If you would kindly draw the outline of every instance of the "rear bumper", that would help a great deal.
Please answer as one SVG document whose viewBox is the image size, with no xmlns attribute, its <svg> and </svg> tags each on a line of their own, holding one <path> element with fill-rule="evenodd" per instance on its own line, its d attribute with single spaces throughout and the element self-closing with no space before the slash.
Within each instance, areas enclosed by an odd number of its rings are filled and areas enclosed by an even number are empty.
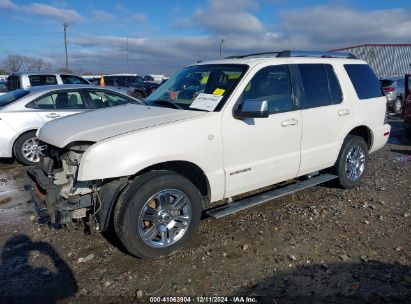
<svg viewBox="0 0 411 304">
<path fill-rule="evenodd" d="M 376 151 L 382 148 L 387 142 L 390 134 L 391 128 L 390 124 L 385 124 L 373 130 L 373 141 L 372 146 L 369 152 L 371 153 Z"/>
</svg>

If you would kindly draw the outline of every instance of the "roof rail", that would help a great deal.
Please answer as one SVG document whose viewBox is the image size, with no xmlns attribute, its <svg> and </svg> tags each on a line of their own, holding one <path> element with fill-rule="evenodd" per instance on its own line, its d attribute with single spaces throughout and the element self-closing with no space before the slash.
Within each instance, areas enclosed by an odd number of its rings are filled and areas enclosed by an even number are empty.
<svg viewBox="0 0 411 304">
<path fill-rule="evenodd" d="M 351 53 L 347 52 L 331 52 L 311 51 L 304 51 L 284 50 L 286 51 L 282 51 L 276 56 L 279 57 L 310 57 L 331 58 L 341 58 L 356 59 L 358 58 Z"/>
<path fill-rule="evenodd" d="M 236 59 L 252 57 L 279 57 L 283 58 L 288 57 L 308 57 L 331 58 L 341 58 L 356 59 L 358 58 L 351 53 L 347 52 L 332 52 L 310 51 L 303 51 L 286 50 L 278 52 L 267 52 L 257 53 L 242 55 L 236 55 L 227 57 L 224 59 Z"/>
<path fill-rule="evenodd" d="M 267 52 L 257 53 L 242 55 L 236 55 L 227 57 L 224 59 L 237 59 L 251 57 L 263 57 L 265 55 L 275 55 L 272 57 L 276 57 L 278 56 L 280 52 L 276 51 L 278 52 Z M 270 56 L 266 56 L 264 57 L 268 57 Z"/>
</svg>

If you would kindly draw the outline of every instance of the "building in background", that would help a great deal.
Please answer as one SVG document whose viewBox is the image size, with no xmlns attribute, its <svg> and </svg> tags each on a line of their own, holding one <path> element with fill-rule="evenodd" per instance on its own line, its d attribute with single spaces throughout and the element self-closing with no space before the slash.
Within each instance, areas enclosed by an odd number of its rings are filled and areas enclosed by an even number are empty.
<svg viewBox="0 0 411 304">
<path fill-rule="evenodd" d="M 360 59 L 367 61 L 374 71 L 379 79 L 385 78 L 404 77 L 405 74 L 411 74 L 411 44 L 364 44 L 333 50 L 331 51 L 339 51 L 350 52 Z"/>
</svg>

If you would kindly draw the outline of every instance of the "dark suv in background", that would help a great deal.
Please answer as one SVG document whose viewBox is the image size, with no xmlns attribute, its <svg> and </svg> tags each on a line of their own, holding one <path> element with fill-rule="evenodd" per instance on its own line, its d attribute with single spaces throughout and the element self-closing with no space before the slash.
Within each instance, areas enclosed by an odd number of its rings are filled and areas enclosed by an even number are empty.
<svg viewBox="0 0 411 304">
<path fill-rule="evenodd" d="M 154 91 L 161 85 L 159 83 L 144 80 L 141 76 L 132 76 L 126 75 L 128 76 L 116 75 L 108 75 L 104 76 L 104 80 L 105 86 L 118 90 L 119 90 L 132 96 L 139 99 L 144 99 Z M 100 78 L 93 81 L 96 85 L 100 85 Z"/>
<path fill-rule="evenodd" d="M 387 98 L 387 106 L 388 110 L 396 114 L 401 113 L 404 107 L 404 78 L 393 78 L 391 79 L 381 79 L 380 82 L 385 94 Z"/>
</svg>

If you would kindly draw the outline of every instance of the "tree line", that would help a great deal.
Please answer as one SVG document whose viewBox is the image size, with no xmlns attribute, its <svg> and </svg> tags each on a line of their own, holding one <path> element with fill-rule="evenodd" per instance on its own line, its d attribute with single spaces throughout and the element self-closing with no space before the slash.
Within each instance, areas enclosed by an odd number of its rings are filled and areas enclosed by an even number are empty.
<svg viewBox="0 0 411 304">
<path fill-rule="evenodd" d="M 0 65 L 1 69 L 0 70 L 0 74 L 9 74 L 19 72 L 37 72 L 46 70 L 50 70 L 51 64 L 46 62 L 40 58 L 25 56 L 20 55 L 16 54 L 10 54 L 2 60 L 1 59 Z"/>
</svg>

